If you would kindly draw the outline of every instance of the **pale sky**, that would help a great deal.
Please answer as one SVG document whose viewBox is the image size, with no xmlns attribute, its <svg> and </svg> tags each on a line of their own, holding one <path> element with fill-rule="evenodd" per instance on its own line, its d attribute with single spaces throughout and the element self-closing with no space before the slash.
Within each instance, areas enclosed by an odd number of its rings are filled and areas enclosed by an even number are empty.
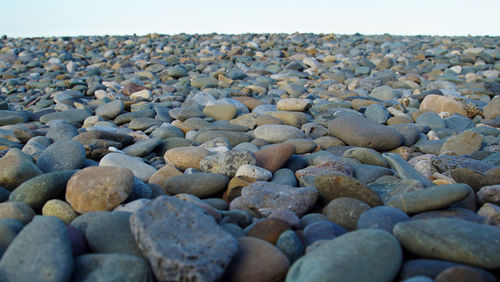
<svg viewBox="0 0 500 282">
<path fill-rule="evenodd" d="M 0 35 L 4 34 L 10 37 L 98 35 L 115 35 L 159 33 L 163 34 L 192 33 L 279 33 L 308 32 L 321 33 L 352 34 L 358 32 L 362 34 L 429 35 L 481 35 L 500 36 L 500 0 L 477 0 L 473 1 L 459 0 L 344 0 L 340 1 L 314 0 L 251 0 L 247 1 L 231 0 L 91 0 L 0 0 Z"/>
</svg>

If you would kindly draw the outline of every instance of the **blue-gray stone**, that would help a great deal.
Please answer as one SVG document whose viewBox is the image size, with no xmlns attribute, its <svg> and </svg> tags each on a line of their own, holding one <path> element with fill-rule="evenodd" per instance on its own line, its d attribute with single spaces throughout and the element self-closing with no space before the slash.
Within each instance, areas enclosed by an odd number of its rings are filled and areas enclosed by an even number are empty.
<svg viewBox="0 0 500 282">
<path fill-rule="evenodd" d="M 271 181 L 273 183 L 279 184 L 293 186 L 291 187 L 296 187 L 297 185 L 297 180 L 295 176 L 293 171 L 287 168 L 282 168 L 274 172 L 273 177 Z"/>
<path fill-rule="evenodd" d="M 0 249 L 6 250 L 7 248 L 15 238 L 20 231 L 21 231 L 24 226 L 21 222 L 15 219 L 6 218 L 4 219 L 0 219 Z"/>
<path fill-rule="evenodd" d="M 75 268 L 73 276 L 73 282 L 96 281 L 114 281 L 118 282 L 153 281 L 153 275 L 148 263 L 144 258 L 127 254 L 85 254 L 75 259 Z"/>
<path fill-rule="evenodd" d="M 318 213 L 309 213 L 305 215 L 300 219 L 301 226 L 303 229 L 307 227 L 309 225 L 319 221 L 327 220 L 327 218 L 324 214 Z"/>
<path fill-rule="evenodd" d="M 354 164 L 352 166 L 354 173 L 354 177 L 361 182 L 367 184 L 375 181 L 379 178 L 385 175 L 394 175 L 394 170 L 379 166 L 363 164 Z"/>
<path fill-rule="evenodd" d="M 59 141 L 52 144 L 43 151 L 35 164 L 44 172 L 50 172 L 68 170 L 78 169 L 82 168 L 85 158 L 85 149 L 81 143 L 75 140 L 66 140 L 62 141 Z"/>
<path fill-rule="evenodd" d="M 460 266 L 464 266 L 464 264 L 449 261 L 432 259 L 417 259 L 413 260 L 410 260 L 404 263 L 401 269 L 399 276 L 400 280 L 408 279 L 412 277 L 420 276 L 424 276 L 428 277 L 433 278 L 437 277 L 441 272 L 451 267 Z M 473 267 L 469 265 L 467 265 L 482 274 L 485 281 L 490 282 L 496 282 L 497 280 L 493 274 L 480 268 Z"/>
<path fill-rule="evenodd" d="M 339 281 L 392 281 L 396 276 L 399 270 L 402 260 L 402 251 L 397 240 L 391 235 L 384 231 L 373 229 L 363 229 L 351 232 L 324 243 L 295 262 L 288 271 L 286 279 L 287 282 L 298 281 L 328 281 L 332 282 Z"/>
<path fill-rule="evenodd" d="M 315 242 L 321 240 L 330 240 L 335 238 L 347 232 L 347 230 L 335 223 L 328 220 L 322 220 L 310 224 L 305 227 L 303 233 L 304 231 L 304 236 L 306 245 L 309 246 Z"/>
<path fill-rule="evenodd" d="M 446 124 L 444 120 L 436 113 L 432 112 L 427 112 L 418 116 L 417 120 L 416 118 L 416 123 L 423 125 L 429 126 L 432 129 L 446 128 Z"/>
<path fill-rule="evenodd" d="M 131 145 L 126 147 L 121 151 L 125 152 L 128 155 L 136 157 L 142 157 L 148 154 L 152 151 L 158 146 L 162 143 L 160 138 L 149 138 L 145 139 L 142 139 Z"/>
<path fill-rule="evenodd" d="M 278 239 L 276 244 L 277 248 L 281 250 L 289 260 L 292 263 L 301 257 L 305 253 L 305 248 L 302 242 L 295 232 L 291 230 L 287 230 L 281 234 Z"/>
<path fill-rule="evenodd" d="M 389 111 L 386 108 L 379 104 L 373 104 L 369 106 L 366 109 L 364 114 L 367 119 L 374 121 L 378 123 L 383 124 L 386 122 L 390 115 Z"/>
<path fill-rule="evenodd" d="M 138 199 L 149 199 L 153 198 L 153 192 L 151 188 L 145 183 L 141 180 L 136 177 L 134 177 L 134 185 L 132 190 L 128 197 L 123 201 L 123 203 L 127 203 Z"/>
<path fill-rule="evenodd" d="M 426 187 L 434 186 L 433 182 L 431 181 L 416 170 L 396 153 L 385 153 L 381 156 L 388 162 L 391 168 L 395 170 L 400 178 L 405 179 L 414 179 L 422 183 Z"/>
<path fill-rule="evenodd" d="M 91 250 L 96 253 L 118 253 L 129 254 L 138 256 L 142 256 L 141 252 L 138 248 L 130 230 L 129 220 L 132 213 L 126 212 L 116 211 L 104 214 L 91 221 L 86 230 L 86 239 Z"/>
<path fill-rule="evenodd" d="M 412 124 L 393 124 L 395 125 L 390 125 L 388 126 L 398 131 L 403 138 L 404 141 L 402 145 L 407 146 L 412 146 L 420 137 L 421 132 L 420 128 L 416 125 Z"/>
<path fill-rule="evenodd" d="M 3 187 L 0 187 L 0 203 L 7 201 L 9 199 L 10 195 L 11 192 L 7 189 Z"/>
<path fill-rule="evenodd" d="M 58 122 L 50 126 L 50 128 L 45 136 L 45 137 L 50 138 L 53 142 L 71 139 L 79 134 L 76 128 L 72 125 L 68 123 L 64 122 Z"/>
<path fill-rule="evenodd" d="M 73 270 L 73 258 L 70 240 L 65 224 L 59 219 L 55 217 L 45 216 L 35 216 L 33 220 L 27 225 L 21 231 L 12 242 L 0 261 L 0 281 L 69 281 Z"/>
<path fill-rule="evenodd" d="M 82 123 L 87 117 L 91 116 L 91 113 L 86 110 L 82 109 L 72 109 L 70 110 L 65 110 L 67 111 L 49 113 L 44 115 L 40 117 L 40 121 L 43 123 L 47 123 L 51 121 L 52 120 L 56 120 L 58 119 L 67 121 L 69 123 Z"/>
<path fill-rule="evenodd" d="M 104 216 L 111 212 L 107 211 L 94 211 L 96 212 L 91 212 L 85 213 L 76 217 L 70 224 L 73 227 L 79 230 L 84 234 L 86 233 L 86 230 L 92 221 L 102 216 Z"/>
<path fill-rule="evenodd" d="M 483 224 L 479 224 L 459 219 L 449 219 L 440 218 L 436 219 L 414 220 L 399 223 L 394 227 L 393 232 L 403 247 L 411 252 L 424 257 L 453 261 L 489 269 L 496 269 L 500 268 L 500 244 L 498 244 L 498 238 L 500 238 L 500 229 L 496 227 Z"/>
<path fill-rule="evenodd" d="M 410 220 L 410 217 L 405 213 L 399 209 L 393 207 L 385 206 L 378 206 L 380 207 L 375 207 L 365 212 L 359 217 L 357 225 L 358 229 L 368 228 L 372 228 L 384 230 L 392 234 L 393 227 L 398 223 L 405 221 Z"/>
</svg>

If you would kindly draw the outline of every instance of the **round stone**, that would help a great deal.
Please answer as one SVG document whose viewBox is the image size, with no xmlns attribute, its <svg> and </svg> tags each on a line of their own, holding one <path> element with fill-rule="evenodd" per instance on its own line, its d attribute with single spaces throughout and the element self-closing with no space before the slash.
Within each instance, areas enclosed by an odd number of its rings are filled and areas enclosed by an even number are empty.
<svg viewBox="0 0 500 282">
<path fill-rule="evenodd" d="M 14 219 L 19 221 L 23 224 L 27 224 L 32 220 L 35 215 L 35 211 L 27 205 L 21 202 L 11 202 L 9 201 L 7 202 L 0 203 L 0 219 Z"/>
<path fill-rule="evenodd" d="M 126 199 L 132 191 L 134 184 L 134 178 L 133 174 L 129 169 L 116 167 L 97 166 L 99 167 L 89 167 L 81 170 L 71 177 L 67 184 L 66 199 L 70 204 L 74 210 L 80 213 L 84 213 L 94 211 L 101 211 L 112 210 Z"/>
<path fill-rule="evenodd" d="M 357 229 L 370 228 L 384 230 L 392 234 L 393 228 L 397 223 L 410 220 L 409 216 L 399 209 L 391 207 L 385 206 L 378 206 L 380 207 L 375 207 L 363 213 L 359 218 L 357 224 Z"/>
<path fill-rule="evenodd" d="M 61 200 L 53 199 L 48 201 L 47 201 L 42 208 L 42 215 L 47 216 L 53 216 L 57 217 L 63 221 L 64 223 L 69 224 L 72 220 L 78 216 L 78 213 L 72 209 L 72 207 L 66 202 Z"/>
<path fill-rule="evenodd" d="M 52 144 L 43 151 L 35 164 L 44 172 L 50 172 L 67 170 L 78 169 L 82 168 L 86 157 L 85 153 L 85 149 L 81 143 L 75 140 L 66 140 L 62 141 L 59 141 Z"/>
<path fill-rule="evenodd" d="M 22 183 L 29 179 L 42 174 L 42 172 L 33 162 L 29 156 L 25 154 L 17 148 L 13 148 L 8 151 L 0 160 L 0 186 L 7 188 L 9 190 L 13 190 L 17 187 Z"/>
<path fill-rule="evenodd" d="M 288 258 L 277 248 L 271 244 L 263 240 L 251 237 L 238 237 L 238 244 L 239 246 L 238 251 L 231 261 L 225 273 L 224 280 L 237 282 L 242 281 L 254 281 L 258 282 L 271 281 L 279 281 L 284 278 L 290 265 Z"/>
<path fill-rule="evenodd" d="M 396 130 L 359 116 L 351 115 L 347 116 L 343 116 L 336 118 L 328 123 L 328 130 L 331 135 L 340 139 L 348 145 L 370 148 L 377 150 L 391 150 L 400 146 L 403 142 L 403 137 Z"/>
<path fill-rule="evenodd" d="M 285 141 L 289 139 L 300 138 L 305 138 L 305 133 L 299 129 L 295 127 L 287 125 L 266 124 L 268 125 L 262 125 L 257 127 L 254 131 L 255 137 L 263 139 L 271 143 L 280 143 Z"/>
<path fill-rule="evenodd" d="M 330 220 L 344 228 L 349 231 L 357 229 L 357 223 L 360 216 L 371 208 L 369 205 L 364 202 L 357 199 L 352 198 L 342 197 L 333 200 L 326 205 L 323 210 L 323 214 Z"/>
</svg>

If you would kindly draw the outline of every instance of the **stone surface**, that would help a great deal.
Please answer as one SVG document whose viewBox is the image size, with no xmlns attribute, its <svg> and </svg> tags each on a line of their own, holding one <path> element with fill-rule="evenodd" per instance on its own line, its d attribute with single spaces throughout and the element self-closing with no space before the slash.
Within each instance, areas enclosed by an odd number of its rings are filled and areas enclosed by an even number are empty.
<svg viewBox="0 0 500 282">
<path fill-rule="evenodd" d="M 370 148 L 377 150 L 391 150 L 400 146 L 403 142 L 403 137 L 395 130 L 391 128 L 358 116 L 341 116 L 328 123 L 328 130 L 331 135 L 340 139 L 348 145 Z"/>
<path fill-rule="evenodd" d="M 42 210 L 42 215 L 47 216 L 53 216 L 58 218 L 64 222 L 66 224 L 68 224 L 75 218 L 79 215 L 67 202 L 61 200 L 55 199 L 53 199 L 48 201 L 43 205 Z"/>
<path fill-rule="evenodd" d="M 407 213 L 411 213 L 411 214 L 420 212 L 443 208 L 464 199 L 468 194 L 473 192 L 467 184 L 449 184 L 447 185 L 443 185 L 431 187 L 416 191 L 413 191 L 390 198 L 386 203 L 386 205 L 398 208 Z"/>
<path fill-rule="evenodd" d="M 0 219 L 14 219 L 19 221 L 23 224 L 29 223 L 35 215 L 35 211 L 25 204 L 21 202 L 8 201 L 6 202 L 0 203 Z"/>
<path fill-rule="evenodd" d="M 224 175 L 228 177 L 234 177 L 239 167 L 245 164 L 256 165 L 256 159 L 254 153 L 247 151 L 239 151 L 234 150 L 206 156 L 200 161 L 200 170 L 206 172 L 210 172 Z"/>
<path fill-rule="evenodd" d="M 72 176 L 67 183 L 66 194 L 66 199 L 77 212 L 82 213 L 98 211 L 112 210 L 126 199 L 129 195 L 133 188 L 134 182 L 132 173 L 129 169 L 118 167 L 99 166 L 97 167 L 89 167 L 81 170 Z"/>
<path fill-rule="evenodd" d="M 91 221 L 86 230 L 85 237 L 90 248 L 95 253 L 115 253 L 128 254 L 138 256 L 142 256 L 141 252 L 137 246 L 134 238 L 130 230 L 129 220 L 132 213 L 126 212 L 115 211 L 113 212 L 104 214 L 101 216 Z"/>
<path fill-rule="evenodd" d="M 474 132 L 470 130 L 467 130 L 459 135 L 450 137 L 446 140 L 441 148 L 441 153 L 448 152 L 452 152 L 457 155 L 461 156 L 462 155 L 470 155 L 475 152 L 481 149 L 484 138 L 484 136 L 480 134 Z"/>
<path fill-rule="evenodd" d="M 442 96 L 432 94 L 426 96 L 420 105 L 420 109 L 430 110 L 436 113 L 447 112 L 451 114 L 457 113 L 463 116 L 467 116 L 466 112 L 463 105 L 459 102 L 450 97 Z"/>
<path fill-rule="evenodd" d="M 375 207 L 361 214 L 358 220 L 357 225 L 357 229 L 370 228 L 384 230 L 392 234 L 393 228 L 397 223 L 410 220 L 410 217 L 405 213 L 399 209 L 393 207 L 387 206 L 381 206 L 379 207 Z"/>
<path fill-rule="evenodd" d="M 170 280 L 200 280 L 207 281 L 219 279 L 223 275 L 225 270 L 232 258 L 238 250 L 237 241 L 230 235 L 221 229 L 215 222 L 213 218 L 205 214 L 202 209 L 190 203 L 174 198 L 163 196 L 152 201 L 149 205 L 133 214 L 130 219 L 130 228 L 138 246 L 151 265 L 156 278 L 161 281 Z"/>
<path fill-rule="evenodd" d="M 368 204 L 355 198 L 341 197 L 333 200 L 328 203 L 323 209 L 323 214 L 330 220 L 344 228 L 349 231 L 355 230 L 360 216 L 371 208 Z"/>
<path fill-rule="evenodd" d="M 254 131 L 255 137 L 263 139 L 271 143 L 280 143 L 289 139 L 300 138 L 305 138 L 304 132 L 297 128 L 292 126 L 286 125 L 266 124 L 268 125 L 262 125 L 257 127 Z"/>
<path fill-rule="evenodd" d="M 87 254 L 80 256 L 75 259 L 75 264 L 73 276 L 74 281 L 122 281 L 126 282 L 141 281 L 152 281 L 153 277 L 152 272 L 146 260 L 140 257 L 127 254 L 115 254 Z"/>
<path fill-rule="evenodd" d="M 274 210 L 285 210 L 294 212 L 301 216 L 311 208 L 315 203 L 318 197 L 318 190 L 313 187 L 304 187 L 296 188 L 289 186 L 277 184 L 258 181 L 244 187 L 241 191 L 241 199 L 248 208 L 258 211 L 262 215 L 270 214 Z"/>
<path fill-rule="evenodd" d="M 229 182 L 229 178 L 223 175 L 211 173 L 193 173 L 191 174 L 185 174 L 171 177 L 167 179 L 164 185 L 166 192 L 174 195 L 181 193 L 188 193 L 196 196 L 202 198 L 206 198 L 217 194 L 223 191 L 227 186 Z"/>
<path fill-rule="evenodd" d="M 63 141 L 59 141 L 52 144 L 43 151 L 35 164 L 44 172 L 50 172 L 67 170 L 78 169 L 82 168 L 85 158 L 85 150 L 83 146 L 80 142 L 73 140 L 67 140 Z"/>
<path fill-rule="evenodd" d="M 39 175 L 43 173 L 32 161 L 30 157 L 22 152 L 18 149 L 14 148 L 9 150 L 0 160 L 0 186 L 4 187 L 10 190 L 13 190 L 25 181 L 29 179 Z"/>
<path fill-rule="evenodd" d="M 337 198 L 346 197 L 351 197 L 362 201 L 372 206 L 382 205 L 383 203 L 377 194 L 364 184 L 353 178 L 343 174 L 337 173 L 328 173 L 315 177 L 314 182 L 314 186 L 318 189 L 320 196 L 326 204 Z"/>
<path fill-rule="evenodd" d="M 277 248 L 266 241 L 250 237 L 240 237 L 238 240 L 238 251 L 229 265 L 223 278 L 223 281 L 263 281 L 281 281 L 286 275 L 286 273 L 290 265 L 288 258 Z"/>
<path fill-rule="evenodd" d="M 118 153 L 111 153 L 103 157 L 99 163 L 99 166 L 110 166 L 117 167 L 126 168 L 133 172 L 134 176 L 144 181 L 148 181 L 152 174 L 158 171 L 153 167 L 143 162 L 139 159 L 122 154 Z"/>
<path fill-rule="evenodd" d="M 66 190 L 66 185 L 71 176 L 76 173 L 76 170 L 71 170 L 69 171 L 59 171 L 40 175 L 30 179 L 19 186 L 9 195 L 9 200 L 14 201 L 22 202 L 36 210 L 40 209 L 48 200 L 53 199 L 64 198 Z"/>
<path fill-rule="evenodd" d="M 499 268 L 500 262 L 500 246 L 495 242 L 500 235 L 500 231 L 498 228 L 457 219 L 430 219 L 426 220 L 413 220 L 397 224 L 393 229 L 394 234 L 405 249 L 422 256 L 432 258 L 454 261 L 485 268 Z"/>
<path fill-rule="evenodd" d="M 4 254 L 0 262 L 0 280 L 5 281 L 69 281 L 71 277 L 73 269 L 73 259 L 70 241 L 69 237 L 63 222 L 58 219 L 53 217 L 38 216 L 19 233 Z"/>
<path fill-rule="evenodd" d="M 282 167 L 290 158 L 293 154 L 295 149 L 293 145 L 287 144 L 279 144 L 267 147 L 263 149 L 254 152 L 256 160 L 256 165 L 268 170 L 273 173 Z"/>
<path fill-rule="evenodd" d="M 396 239 L 386 232 L 378 230 L 369 229 L 355 231 L 335 239 L 328 241 L 295 262 L 291 267 L 286 277 L 286 281 L 392 281 L 396 276 L 402 261 L 402 251 Z M 356 266 L 356 272 L 351 268 Z M 332 253 L 337 254 L 332 256 Z"/>
</svg>

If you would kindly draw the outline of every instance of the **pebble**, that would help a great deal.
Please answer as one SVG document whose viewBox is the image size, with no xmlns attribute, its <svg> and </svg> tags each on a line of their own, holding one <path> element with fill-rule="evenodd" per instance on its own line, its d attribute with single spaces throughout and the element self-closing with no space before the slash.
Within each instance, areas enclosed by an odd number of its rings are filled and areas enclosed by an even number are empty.
<svg viewBox="0 0 500 282">
<path fill-rule="evenodd" d="M 110 153 L 103 157 L 99 163 L 99 166 L 106 166 L 119 167 L 128 169 L 132 172 L 134 176 L 144 181 L 148 181 L 148 179 L 158 170 L 153 167 L 143 162 L 139 159 L 122 154 L 118 153 Z"/>
<path fill-rule="evenodd" d="M 328 123 L 328 129 L 330 134 L 335 137 L 340 139 L 347 144 L 353 146 L 357 146 L 379 150 L 391 150 L 400 146 L 403 141 L 403 137 L 395 130 L 387 126 L 382 125 L 362 117 L 350 115 L 351 116 L 341 116 L 332 120 L 332 121 Z"/>
<path fill-rule="evenodd" d="M 257 127 L 254 131 L 255 136 L 264 140 L 270 143 L 280 143 L 285 141 L 289 139 L 301 138 L 305 138 L 305 133 L 299 129 L 295 127 L 287 125 L 269 124 L 264 124 L 266 125 L 261 125 Z"/>
<path fill-rule="evenodd" d="M 402 251 L 396 239 L 391 235 L 383 231 L 370 229 L 351 232 L 332 240 L 327 241 L 319 247 L 308 253 L 293 264 L 287 274 L 286 281 L 349 281 L 353 280 L 360 281 L 392 281 L 396 276 L 402 262 Z M 352 271 L 352 265 L 356 265 L 356 271 Z M 337 254 L 332 257 L 332 253 Z"/>
<path fill-rule="evenodd" d="M 271 172 L 263 168 L 254 165 L 248 164 L 244 164 L 240 166 L 236 172 L 235 177 L 242 177 L 251 179 L 255 181 L 266 181 L 270 180 L 273 176 Z"/>
<path fill-rule="evenodd" d="M 274 210 L 282 210 L 295 212 L 297 215 L 301 216 L 311 208 L 315 204 L 319 194 L 317 189 L 313 187 L 302 187 L 296 188 L 289 186 L 259 181 L 244 187 L 241 191 L 241 199 L 245 205 L 249 208 L 257 211 L 261 214 L 269 214 Z"/>
<path fill-rule="evenodd" d="M 77 257 L 74 262 L 74 268 L 73 279 L 76 281 L 86 281 L 90 280 L 105 281 L 109 281 L 119 277 L 120 280 L 125 281 L 152 281 L 153 277 L 151 269 L 146 260 L 141 257 L 128 254 L 111 253 L 109 254 L 85 254 Z"/>
<path fill-rule="evenodd" d="M 454 261 L 489 269 L 499 268 L 500 262 L 500 253 L 499 246 L 495 241 L 500 235 L 500 230 L 495 227 L 471 222 L 458 219 L 429 219 L 425 220 L 414 220 L 398 223 L 394 228 L 393 233 L 405 249 L 422 256 L 439 259 Z M 433 239 L 439 237 L 439 241 Z"/>
<path fill-rule="evenodd" d="M 353 198 L 345 197 L 341 197 L 333 200 L 328 203 L 323 209 L 323 214 L 330 220 L 339 225 L 347 230 L 351 231 L 356 229 L 358 220 L 360 216 L 371 208 L 368 204 L 360 200 Z"/>
<path fill-rule="evenodd" d="M 35 165 L 30 157 L 22 152 L 18 148 L 13 148 L 8 151 L 4 156 L 0 158 L 0 186 L 12 191 L 13 190 L 25 181 L 42 174 L 43 172 Z"/>
<path fill-rule="evenodd" d="M 254 153 L 247 151 L 238 151 L 232 150 L 224 152 L 206 156 L 200 161 L 200 170 L 204 172 L 210 172 L 227 176 L 228 177 L 234 177 L 238 169 L 243 165 L 249 164 L 250 165 L 256 165 L 256 159 Z"/>
<path fill-rule="evenodd" d="M 84 168 L 72 176 L 67 183 L 66 192 L 66 200 L 70 203 L 72 208 L 79 213 L 83 213 L 95 211 L 101 211 L 112 210 L 126 199 L 133 189 L 134 183 L 132 171 L 128 169 L 120 167 L 99 166 Z"/>
<path fill-rule="evenodd" d="M 467 184 L 449 184 L 447 185 L 443 185 L 431 187 L 424 189 L 406 193 L 390 198 L 386 203 L 386 205 L 400 209 L 406 213 L 410 213 L 411 214 L 426 211 L 444 208 L 465 198 L 468 194 L 473 192 Z"/>
<path fill-rule="evenodd" d="M 354 178 L 340 173 L 329 173 L 317 176 L 314 180 L 314 186 L 318 189 L 321 199 L 327 204 L 331 202 L 332 200 L 343 197 L 347 197 L 354 198 L 367 203 L 372 206 L 382 205 L 383 203 L 379 196 L 367 186 Z"/>
<path fill-rule="evenodd" d="M 79 169 L 83 167 L 83 164 L 86 157 L 85 154 L 85 149 L 81 143 L 77 141 L 73 140 L 65 140 L 56 142 L 47 147 L 40 155 L 36 163 L 36 164 L 41 171 L 46 172 L 51 172 L 67 170 Z"/>
<path fill-rule="evenodd" d="M 69 236 L 63 222 L 55 217 L 41 216 L 36 216 L 31 223 L 25 226 L 12 242 L 4 253 L 0 262 L 0 278 L 4 281 L 69 281 L 73 272 L 73 256 Z M 31 255 L 26 256 L 27 252 Z"/>
<path fill-rule="evenodd" d="M 23 224 L 26 224 L 30 222 L 36 214 L 34 210 L 27 205 L 21 202 L 7 201 L 0 203 L 0 219 L 13 219 L 17 220 Z"/>
<path fill-rule="evenodd" d="M 60 219 L 66 224 L 68 224 L 75 218 L 79 215 L 67 202 L 61 200 L 55 199 L 51 199 L 44 204 L 42 208 L 42 215 L 47 216 L 52 216 L 56 217 Z"/>
<path fill-rule="evenodd" d="M 276 247 L 270 243 L 260 239 L 251 237 L 238 237 L 238 250 L 227 269 L 223 278 L 224 281 L 233 281 L 237 282 L 242 281 L 256 281 L 260 282 L 269 281 L 280 281 L 286 276 L 290 263 L 287 257 Z"/>
<path fill-rule="evenodd" d="M 41 209 L 48 200 L 55 199 L 64 198 L 66 190 L 66 185 L 68 181 L 76 172 L 76 170 L 72 170 L 68 171 L 60 171 L 43 174 L 32 178 L 24 182 L 13 191 L 9 196 L 9 200 L 12 201 L 22 202 L 31 207 L 32 209 L 37 210 Z"/>
<path fill-rule="evenodd" d="M 148 260 L 157 280 L 187 280 L 191 279 L 208 280 L 215 280 L 221 278 L 233 257 L 238 251 L 238 241 L 216 224 L 213 218 L 205 214 L 203 210 L 195 205 L 178 199 L 162 196 L 154 200 L 144 208 L 132 214 L 130 221 L 130 229 L 140 250 Z"/>
<path fill-rule="evenodd" d="M 393 207 L 387 206 L 378 206 L 380 207 L 375 207 L 361 214 L 358 220 L 357 225 L 357 229 L 370 228 L 378 229 L 386 231 L 392 234 L 393 228 L 397 223 L 407 221 L 411 218 L 405 213 L 399 209 Z"/>
<path fill-rule="evenodd" d="M 138 256 L 142 256 L 142 252 L 140 251 L 130 230 L 129 220 L 132 213 L 120 211 L 114 211 L 112 212 L 103 214 L 103 215 L 91 221 L 86 229 L 85 238 L 91 250 L 96 253 L 113 253 L 128 254 Z"/>
<path fill-rule="evenodd" d="M 234 237 L 241 237 L 251 222 L 282 220 L 292 229 L 283 232 L 286 243 L 276 245 L 290 262 L 297 261 L 327 244 L 355 231 L 327 240 L 317 240 L 305 250 L 296 239 L 302 240 L 307 224 L 327 218 L 319 213 L 329 202 L 324 200 L 325 191 L 350 191 L 348 196 L 366 202 L 371 208 L 355 220 L 347 220 L 354 230 L 363 226 L 384 226 L 387 235 L 392 232 L 390 226 L 419 220 L 460 219 L 485 226 L 494 224 L 498 215 L 495 185 L 499 185 L 499 71 L 497 37 L 401 37 L 389 35 L 295 34 L 192 35 L 188 34 L 129 36 L 41 38 L 1 38 L 0 58 L 0 215 L 8 220 L 18 219 L 27 225 L 35 215 L 56 215 L 68 222 L 76 215 L 70 200 L 65 197 L 69 178 L 88 167 L 102 165 L 128 168 L 134 176 L 125 187 L 133 186 L 113 209 L 136 213 L 148 207 L 148 203 L 165 194 L 167 182 L 176 177 L 188 178 L 212 173 L 220 182 L 186 183 L 174 188 L 168 187 L 176 197 L 200 207 Z M 74 257 L 90 256 L 81 273 L 82 279 L 111 280 L 115 273 L 127 281 L 154 280 L 149 264 L 138 256 L 98 254 L 86 248 L 83 230 L 95 219 L 108 212 L 86 212 L 73 219 L 68 229 Z M 411 197 L 412 220 L 398 223 L 403 211 L 389 206 Z M 315 187 L 315 179 L 333 173 L 342 173 L 341 189 L 331 182 Z M 472 187 L 463 199 L 456 198 L 466 191 L 451 192 L 449 185 L 465 185 Z M 247 161 L 217 160 L 243 151 Z M 92 194 L 91 204 L 103 202 L 104 194 Z M 223 280 L 227 271 L 222 268 L 217 275 L 205 280 Z M 241 273 L 257 273 L 256 268 L 245 263 Z M 434 279 L 450 265 L 430 274 L 417 273 Z M 381 221 L 377 215 L 381 207 L 391 211 Z M 363 273 L 361 263 L 350 263 L 356 273 Z M 284 268 L 275 272 L 282 281 L 289 270 Z M 254 173 L 238 174 L 250 165 Z M 440 242 L 441 236 L 432 234 L 432 242 Z M 208 203 L 195 196 L 212 197 Z M 412 254 L 411 259 L 420 259 L 427 256 Z M 204 158 L 207 165 L 202 172 L 200 164 Z M 188 249 L 192 244 L 184 244 L 178 250 Z M 366 266 L 377 260 L 369 257 Z M 408 279 L 402 276 L 385 280 Z"/>
<path fill-rule="evenodd" d="M 184 174 L 176 176 L 171 177 L 166 180 L 164 184 L 166 192 L 173 195 L 181 193 L 187 193 L 202 198 L 206 198 L 217 194 L 223 191 L 227 186 L 229 182 L 229 178 L 224 175 L 218 174 L 201 172 L 201 173 Z"/>
</svg>

